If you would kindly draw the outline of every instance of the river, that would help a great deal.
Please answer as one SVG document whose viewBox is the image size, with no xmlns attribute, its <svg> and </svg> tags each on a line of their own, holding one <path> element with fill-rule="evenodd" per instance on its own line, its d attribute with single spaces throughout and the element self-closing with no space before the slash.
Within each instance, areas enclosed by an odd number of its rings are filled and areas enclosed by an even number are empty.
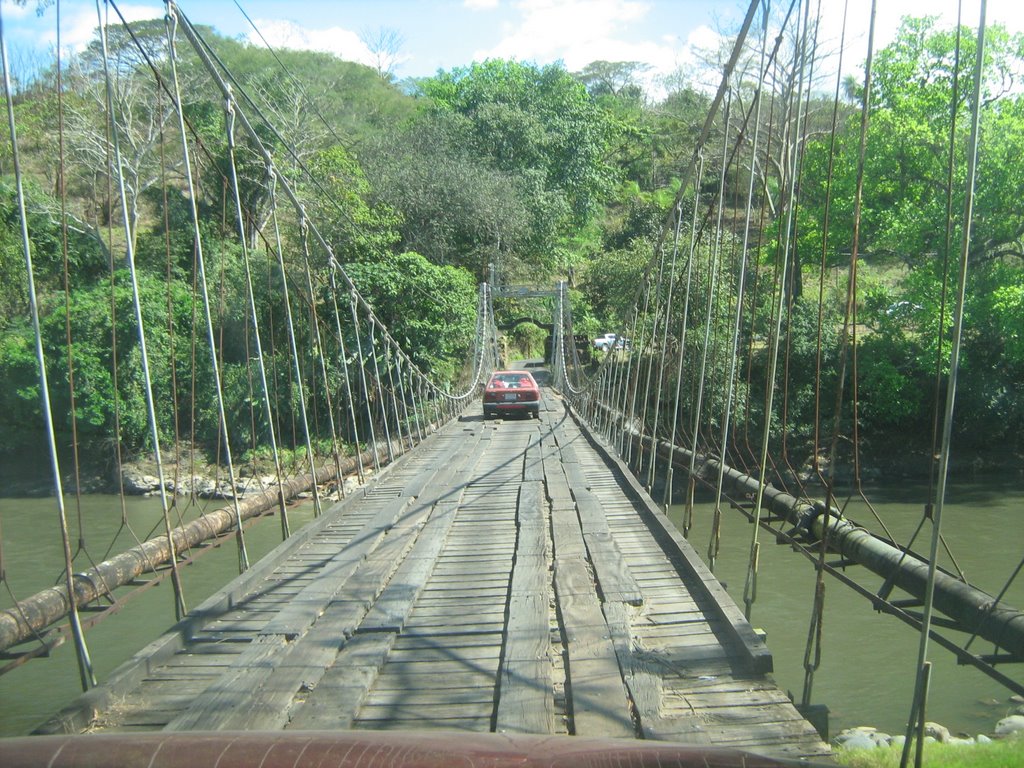
<svg viewBox="0 0 1024 768">
<path fill-rule="evenodd" d="M 20 600 L 51 585 L 63 559 L 55 500 L 51 498 L 0 498 L 0 528 L 7 581 Z M 81 693 L 74 650 L 70 641 L 57 648 L 49 658 L 37 658 L 0 677 L 0 736 L 24 735 Z M 98 494 L 82 496 L 80 517 L 76 500 L 70 496 L 66 502 L 73 550 L 82 552 L 75 561 L 75 571 L 90 567 L 86 554 L 96 561 L 102 560 L 108 547 L 112 555 L 132 547 L 137 537 L 142 540 L 163 531 L 160 501 L 155 497 L 126 497 L 124 516 L 118 496 Z M 174 601 L 170 579 L 127 602 L 119 612 L 104 619 L 87 632 L 87 641 L 97 680 L 103 682 L 114 668 L 161 634 L 174 622 Z M 218 547 L 203 554 L 194 565 L 181 569 L 186 606 L 196 606 L 238 574 L 238 557 L 234 537 L 229 537 Z M 282 542 L 279 516 L 266 514 L 245 529 L 246 552 L 253 563 Z M 289 523 L 293 531 L 313 519 L 313 503 L 307 502 L 288 509 Z M 11 594 L 0 583 L 0 609 L 11 606 Z M 181 512 L 186 520 L 194 518 L 199 512 L 195 507 Z M 79 516 L 86 546 L 79 550 Z M 218 509 L 226 502 L 206 502 L 206 509 Z"/>
<path fill-rule="evenodd" d="M 893 617 L 875 612 L 868 600 L 834 578 L 826 575 L 821 664 L 813 678 L 812 703 L 829 707 L 830 735 L 850 726 L 871 725 L 889 733 L 903 733 L 910 712 L 920 641 L 919 632 Z M 972 584 L 995 596 L 1024 556 L 1024 485 L 1018 477 L 951 484 L 943 514 L 942 531 L 957 562 Z M 816 576 L 811 562 L 762 530 L 759 534 L 760 553 L 756 598 L 751 611 L 751 624 L 767 632 L 767 643 L 774 656 L 774 675 L 780 687 L 799 700 L 804 685 L 804 661 Z M 930 642 L 928 658 L 932 663 L 931 689 L 926 712 L 928 720 L 943 724 L 954 733 L 991 733 L 996 722 L 1014 707 L 1007 690 L 973 667 L 959 666 L 951 653 Z M 921 520 L 926 487 L 904 484 L 866 488 L 864 495 L 897 542 L 906 543 Z M 741 514 L 727 508 L 723 514 L 723 530 L 716 574 L 741 609 L 753 528 Z M 713 504 L 697 504 L 689 540 L 706 561 Z M 845 515 L 871 531 L 882 530 L 871 510 L 859 498 L 846 506 Z M 1009 587 L 1004 600 L 1014 607 L 1024 608 L 1024 574 Z M 881 579 L 854 565 L 846 573 L 874 591 L 880 586 Z M 1000 666 L 1002 672 L 1020 683 L 1024 678 L 1020 663 Z M 912 547 L 925 555 L 931 546 L 929 527 Z M 978 654 L 992 651 L 991 645 L 977 640 L 970 649 Z M 669 514 L 678 527 L 682 525 L 682 508 L 674 507 Z M 964 643 L 964 636 L 948 631 L 954 641 Z M 951 561 L 943 554 L 938 562 L 948 568 Z"/>
<path fill-rule="evenodd" d="M 902 732 L 909 712 L 919 642 L 917 633 L 896 619 L 874 612 L 867 601 L 834 579 L 827 578 L 822 663 L 815 676 L 812 702 L 829 707 L 831 734 L 851 725 L 872 725 L 889 732 Z M 1019 479 L 953 484 L 942 525 L 960 565 L 973 583 L 994 595 L 1024 555 L 1024 491 Z M 802 664 L 815 577 L 808 561 L 762 532 L 757 602 L 753 605 L 752 624 L 764 630 L 775 659 L 775 677 L 781 687 L 799 697 L 805 679 Z M 49 564 L 62 561 L 53 499 L 0 498 L 0 526 L 7 582 L 20 598 L 51 584 L 57 569 Z M 79 694 L 79 679 L 71 643 L 65 643 L 48 658 L 36 659 L 0 677 L 0 736 L 24 735 Z M 934 666 L 927 716 L 959 733 L 989 732 L 1010 707 L 1007 691 L 974 668 L 958 666 L 949 653 L 932 644 L 928 655 Z M 167 582 L 127 603 L 123 609 L 88 631 L 88 642 L 97 677 L 103 681 L 116 666 L 173 624 L 173 599 Z M 132 545 L 132 535 L 121 527 L 121 506 L 116 496 L 84 496 L 81 516 L 88 555 L 99 559 L 110 546 L 115 553 Z M 726 509 L 717 575 L 741 606 L 752 528 L 739 513 Z M 896 538 L 904 541 L 921 517 L 923 489 L 904 484 L 869 489 L 867 495 Z M 237 570 L 237 556 L 232 539 L 183 571 L 186 600 L 192 607 L 222 586 Z M 277 517 L 266 517 L 245 533 L 251 560 L 267 553 L 281 541 Z M 128 498 L 125 516 L 141 539 L 160 521 L 157 499 Z M 710 528 L 710 504 L 698 504 L 689 540 L 704 557 Z M 877 529 L 863 505 L 851 504 L 846 514 L 869 528 Z M 1024 608 L 1024 582 L 1020 579 L 1007 592 L 1007 603 Z M 290 511 L 293 529 L 313 516 L 308 502 Z M 77 503 L 67 500 L 73 539 L 78 540 Z M 1002 670 L 1019 681 L 1022 671 L 1019 665 L 1009 665 Z M 0 608 L 11 605 L 11 597 L 0 583 Z M 927 552 L 928 541 L 920 541 L 915 548 Z M 676 508 L 670 514 L 678 524 L 681 511 Z M 76 570 L 88 564 L 80 556 Z M 877 577 L 865 582 L 877 587 Z M 974 650 L 991 650 L 977 643 Z"/>
</svg>

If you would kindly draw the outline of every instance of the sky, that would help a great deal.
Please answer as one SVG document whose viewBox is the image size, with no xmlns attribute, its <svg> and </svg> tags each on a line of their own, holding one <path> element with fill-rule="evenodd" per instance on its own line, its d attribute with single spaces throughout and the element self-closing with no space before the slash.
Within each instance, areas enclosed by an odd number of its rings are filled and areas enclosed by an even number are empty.
<svg viewBox="0 0 1024 768">
<path fill-rule="evenodd" d="M 390 34 L 397 42 L 397 54 L 388 66 L 397 79 L 426 76 L 489 58 L 509 58 L 541 65 L 559 62 L 573 72 L 594 61 L 635 61 L 645 64 L 648 89 L 657 92 L 659 78 L 681 71 L 699 81 L 694 50 L 716 48 L 723 35 L 736 32 L 748 5 L 747 0 L 290 0 L 179 0 L 178 7 L 193 23 L 211 25 L 223 34 L 250 40 L 255 44 L 329 51 L 345 59 L 372 65 L 378 63 L 366 42 Z M 13 69 L 49 58 L 57 43 L 56 0 L 44 0 L 45 11 L 37 13 L 38 0 L 30 0 L 21 8 L 12 0 L 0 0 L 4 35 Z M 889 43 L 902 15 L 938 15 L 950 26 L 955 22 L 958 0 L 880 0 L 877 7 L 876 47 Z M 89 41 L 98 22 L 95 0 L 61 0 L 61 47 L 79 50 Z M 870 4 L 867 0 L 849 0 L 844 71 L 853 73 L 865 58 Z M 987 23 L 1001 22 L 1013 32 L 1024 32 L 1024 0 L 988 0 Z M 821 39 L 839 44 L 846 0 L 821 0 L 823 23 Z M 130 20 L 163 16 L 163 3 L 155 0 L 116 0 L 116 7 Z M 980 0 L 962 0 L 964 24 L 977 25 Z"/>
</svg>

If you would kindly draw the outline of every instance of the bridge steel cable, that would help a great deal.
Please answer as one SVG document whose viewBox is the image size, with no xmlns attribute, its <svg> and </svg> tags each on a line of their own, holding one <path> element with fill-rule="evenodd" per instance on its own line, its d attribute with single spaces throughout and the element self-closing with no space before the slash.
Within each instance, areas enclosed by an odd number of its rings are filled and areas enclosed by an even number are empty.
<svg viewBox="0 0 1024 768">
<path fill-rule="evenodd" d="M 663 480 L 664 505 L 671 503 L 676 469 L 685 470 L 690 491 L 699 483 L 713 491 L 719 519 L 726 501 L 754 523 L 744 592 L 748 617 L 757 596 L 758 531 L 763 527 L 804 554 L 817 570 L 804 660 L 805 684 L 802 702 L 809 703 L 815 669 L 820 664 L 825 572 L 852 588 L 883 611 L 920 630 L 923 617 L 908 606 L 930 590 L 927 559 L 896 543 L 892 535 L 876 536 L 848 517 L 846 506 L 838 507 L 832 483 L 839 463 L 838 442 L 845 440 L 840 427 L 857 401 L 855 388 L 850 400 L 849 370 L 838 375 L 828 466 L 823 465 L 821 445 L 824 341 L 824 268 L 819 283 L 817 348 L 814 352 L 815 400 L 814 450 L 808 487 L 791 463 L 786 446 L 792 430 L 788 422 L 794 388 L 788 381 L 793 350 L 790 328 L 797 320 L 792 294 L 796 273 L 803 150 L 812 129 L 809 107 L 816 62 L 819 17 L 810 1 L 787 3 L 798 32 L 792 58 L 783 65 L 777 62 L 782 31 L 770 46 L 765 18 L 761 18 L 759 84 L 740 132 L 745 133 L 748 118 L 755 122 L 745 143 L 746 201 L 741 237 L 727 245 L 720 239 L 730 228 L 719 218 L 713 244 L 704 234 L 714 227 L 698 225 L 701 182 L 680 192 L 694 197 L 690 255 L 676 278 L 657 249 L 644 274 L 623 328 L 634 343 L 630 351 L 608 350 L 592 369 L 575 373 L 566 338 L 572 311 L 566 296 L 561 296 L 555 334 L 555 381 L 572 408 L 613 446 L 648 488 Z M 932 629 L 930 639 L 1018 694 L 1024 687 L 995 668 L 995 662 L 1024 659 L 1024 614 L 955 575 L 936 568 L 933 607 L 945 615 L 937 626 L 991 641 L 1000 652 L 978 655 Z M 759 263 L 768 210 L 769 170 L 779 170 L 781 204 L 770 211 L 778 231 L 771 265 Z M 855 362 L 856 255 L 848 284 L 846 328 L 835 353 Z M 729 321 L 715 322 L 704 291 L 716 290 L 721 280 L 710 278 L 716 268 L 733 283 L 733 289 L 719 288 L 729 301 Z M 844 567 L 855 563 L 883 580 L 885 594 L 864 587 L 825 557 L 837 554 Z M 704 378 L 722 390 L 713 417 L 695 406 Z M 663 432 L 659 380 L 673 383 L 677 397 Z M 837 95 L 832 108 L 831 139 L 827 139 L 830 190 L 836 156 Z M 871 112 L 869 68 L 860 112 L 862 138 Z M 863 196 L 864 147 L 860 147 L 855 205 Z M 790 70 L 789 80 L 775 73 L 776 90 L 769 90 L 764 79 L 774 68 Z M 670 216 L 672 231 L 680 231 L 683 210 L 677 203 Z M 694 314 L 705 330 L 703 343 L 692 343 Z M 753 199 L 761 191 L 760 223 L 754 221 Z M 854 251 L 859 250 L 859 218 L 854 217 Z M 889 600 L 893 588 L 906 592 L 908 600 Z M 713 532 L 708 557 L 713 564 L 718 554 Z M 858 447 L 853 447 L 855 477 L 860 478 Z M 834 239 L 836 233 L 826 223 L 823 236 Z M 815 499 L 815 477 L 825 500 Z M 693 360 L 704 357 L 704 376 Z M 664 347 L 670 344 L 679 351 L 675 359 Z M 822 244 L 822 264 L 828 252 L 828 238 Z M 738 366 L 745 346 L 746 372 Z M 782 445 L 777 461 L 771 457 L 775 445 Z M 708 222 L 716 206 L 711 205 L 702 222 Z M 706 145 L 694 155 L 703 162 Z M 738 141 L 727 163 L 739 154 Z M 684 517 L 684 532 L 693 519 Z"/>
<path fill-rule="evenodd" d="M 341 448 L 335 416 L 335 410 L 326 363 L 326 349 L 321 329 L 321 322 L 316 308 L 315 293 L 308 249 L 308 239 L 304 235 L 300 235 L 302 242 L 302 266 L 306 281 L 306 288 L 309 300 L 312 319 L 310 324 L 312 328 L 314 354 L 319 364 L 318 369 L 324 385 L 324 397 L 328 412 L 328 422 L 335 467 L 335 475 L 339 494 L 343 499 L 346 494 L 343 471 L 341 465 Z"/>
<path fill-rule="evenodd" d="M 114 172 L 118 183 L 120 204 L 125 236 L 125 258 L 129 274 L 143 379 L 147 418 L 158 480 L 162 515 L 170 549 L 171 577 L 175 598 L 175 612 L 179 621 L 186 611 L 180 575 L 178 571 L 177 554 L 172 537 L 164 468 L 156 416 L 152 378 L 140 297 L 134 247 L 134 235 L 130 227 L 131 219 L 128 212 L 125 179 L 117 121 L 114 109 L 113 88 L 108 62 L 109 56 L 105 21 L 98 1 L 96 7 L 103 61 L 103 72 L 107 113 L 111 122 L 111 142 L 113 150 Z"/>
<path fill-rule="evenodd" d="M 311 487 L 314 506 L 314 513 L 317 517 L 321 512 L 321 503 L 318 489 L 316 463 L 314 456 L 308 418 L 308 412 L 294 323 L 280 231 L 277 215 L 277 200 L 276 195 L 277 177 L 268 166 L 267 171 L 267 182 L 269 186 L 271 219 L 274 232 L 273 244 L 278 266 L 281 272 L 281 294 L 285 309 L 286 326 L 293 364 L 293 372 L 295 376 L 295 384 L 299 400 L 299 407 L 310 472 L 313 479 Z"/>
<path fill-rule="evenodd" d="M 796 248 L 793 238 L 797 173 L 796 168 L 798 153 L 791 151 L 780 159 L 780 166 L 784 168 L 789 204 L 787 208 L 777 263 L 778 274 L 775 284 L 777 299 L 773 301 L 773 312 L 768 357 L 768 369 L 766 375 L 766 393 L 759 462 L 759 481 L 753 509 L 755 517 L 759 520 L 767 478 L 772 413 L 777 381 L 777 371 L 786 297 L 785 287 L 789 262 L 789 248 Z M 803 65 L 807 42 L 806 14 L 804 28 L 798 39 L 794 56 L 797 68 L 797 79 L 798 85 L 794 101 L 792 91 L 790 104 L 794 103 L 798 106 L 794 112 L 792 137 L 801 136 L 802 113 L 799 108 L 805 83 Z M 747 574 L 743 596 L 746 616 L 749 620 L 756 597 L 759 554 L 758 532 L 761 526 L 755 525 L 752 533 Z"/>
<path fill-rule="evenodd" d="M 186 182 L 189 193 L 189 202 L 199 285 L 203 301 L 203 316 L 211 360 L 211 368 L 214 381 L 220 431 L 230 484 L 235 487 L 236 481 L 229 429 L 225 408 L 223 387 L 212 318 L 201 231 L 196 189 L 194 185 L 190 151 L 182 106 L 177 64 L 175 34 L 177 26 L 177 18 L 169 13 L 165 22 L 173 89 L 173 98 L 179 122 L 178 126 L 181 136 Z M 249 562 L 242 522 L 242 513 L 237 494 L 232 495 L 239 572 L 248 570 Z M 173 541 L 173 536 L 168 536 L 169 543 Z"/>
<path fill-rule="evenodd" d="M 728 88 L 724 117 L 723 143 L 718 188 L 717 211 L 718 222 L 716 227 L 713 247 L 708 250 L 709 264 L 704 328 L 699 367 L 697 374 L 697 393 L 692 411 L 690 457 L 688 476 L 691 480 L 691 492 L 688 496 L 686 517 L 692 520 L 693 498 L 692 488 L 693 480 L 697 474 L 696 462 L 699 453 L 700 425 L 704 407 L 704 395 L 707 378 L 708 359 L 711 347 L 711 332 L 716 301 L 717 278 L 722 236 L 722 218 L 724 206 L 725 181 L 729 163 L 728 159 L 730 118 L 733 89 Z"/>
<path fill-rule="evenodd" d="M 355 472 L 363 480 L 366 464 L 372 460 L 378 469 L 383 451 L 374 436 L 370 451 L 364 451 L 360 442 L 362 425 L 373 428 L 379 417 L 367 409 L 366 419 L 357 418 L 358 399 L 370 410 L 376 402 L 386 406 L 381 423 L 398 434 L 399 452 L 405 451 L 445 421 L 454 418 L 476 396 L 482 378 L 496 365 L 498 353 L 496 328 L 489 286 L 481 285 L 478 297 L 477 327 L 473 340 L 470 378 L 461 382 L 458 389 L 443 387 L 424 374 L 388 331 L 334 256 L 329 244 L 307 215 L 302 204 L 274 162 L 222 80 L 213 79 L 224 95 L 226 112 L 236 120 L 231 135 L 240 127 L 263 158 L 269 179 L 283 190 L 293 205 L 304 242 L 303 265 L 309 266 L 312 240 L 325 256 L 329 303 L 334 309 L 334 323 L 349 420 L 349 432 L 355 439 L 356 450 L 345 471 Z M 307 451 L 311 464 L 311 475 L 280 481 L 274 491 L 243 502 L 233 490 L 228 506 L 186 523 L 178 510 L 179 525 L 171 530 L 167 511 L 164 516 L 164 535 L 140 542 L 135 534 L 136 546 L 76 574 L 74 568 L 58 464 L 53 464 L 62 535 L 66 539 L 65 588 L 49 588 L 20 601 L 13 594 L 14 608 L 0 612 L 0 650 L 5 650 L 33 638 L 41 639 L 44 648 L 53 641 L 40 634 L 63 617 L 70 617 L 70 632 L 78 649 L 83 686 L 91 685 L 94 680 L 82 625 L 78 617 L 79 607 L 113 595 L 113 590 L 127 585 L 143 573 L 155 573 L 161 563 L 169 563 L 174 571 L 182 554 L 206 539 L 233 531 L 238 542 L 239 569 L 248 567 L 242 521 L 259 515 L 291 496 L 337 473 L 340 462 L 336 454 L 334 473 L 320 474 L 307 436 Z M 176 6 L 169 2 L 166 22 L 168 58 L 172 79 L 163 78 L 122 17 L 123 24 L 157 79 L 157 94 L 166 94 L 171 102 L 181 141 L 182 180 L 191 210 L 192 237 L 194 245 L 193 333 L 204 325 L 211 366 L 216 382 L 216 410 L 222 451 L 231 452 L 232 444 L 225 415 L 224 388 L 220 378 L 220 355 L 215 337 L 211 294 L 196 206 L 199 199 L 198 174 L 193 164 L 189 137 L 196 135 L 184 117 L 175 53 L 175 38 L 178 32 L 192 30 L 186 19 L 180 26 Z M 267 425 L 277 424 L 269 399 L 270 372 L 261 367 L 259 376 Z M 193 364 L 192 391 L 192 434 L 196 432 L 196 338 L 194 334 L 192 349 Z M 372 361 L 361 348 L 354 359 L 345 341 L 350 332 L 359 346 L 367 337 L 371 344 Z M 298 387 L 303 386 L 303 376 L 296 351 L 297 343 L 293 329 L 290 340 Z M 17 142 L 9 81 L 6 85 L 12 144 L 17 155 Z M 28 222 L 23 199 L 19 217 L 25 234 L 26 258 L 30 258 Z M 248 248 L 240 205 L 234 200 L 241 246 Z M 345 330 L 338 298 L 349 303 L 353 327 Z M 364 389 L 360 397 L 351 383 L 351 364 L 357 365 Z M 234 196 L 238 187 L 237 170 L 233 184 L 224 178 L 225 193 Z M 234 461 L 228 454 L 229 484 L 236 489 Z M 110 144 L 117 140 L 117 118 L 108 107 L 107 112 L 114 127 Z M 367 376 L 371 365 L 375 366 L 376 393 L 370 388 Z M 246 322 L 246 339 L 259 328 L 254 314 L 251 327 Z M 176 600 L 176 616 L 184 610 L 184 599 Z M 162 473 L 158 481 L 161 493 L 168 489 Z M 251 269 L 245 289 L 249 298 L 252 276 Z M 195 486 L 190 487 L 190 504 L 195 503 Z M 155 429 L 151 428 L 153 444 L 159 449 Z M 135 324 L 141 334 L 146 334 L 140 320 Z M 0 18 L 0 46 L 5 42 Z M 45 370 L 45 358 L 40 350 L 41 370 Z M 124 208 L 127 196 L 122 189 L 120 197 Z M 156 583 L 166 576 L 157 574 L 151 583 Z M 44 372 L 40 380 L 45 391 L 46 377 Z M 278 229 L 274 238 L 281 250 Z M 50 418 L 49 406 L 41 410 Z M 267 352 L 264 348 L 258 355 L 262 359 Z M 310 301 L 316 303 L 310 286 Z M 201 45 L 196 52 L 203 59 Z M 322 342 L 313 342 L 322 351 Z M 105 27 L 100 13 L 101 29 Z M 117 396 L 115 389 L 115 422 Z M 252 314 L 251 302 L 247 314 Z"/>
<path fill-rule="evenodd" d="M 844 0 L 843 13 L 830 130 L 822 230 L 822 245 L 820 262 L 816 320 L 814 433 L 811 468 L 825 494 L 825 516 L 835 504 L 831 477 L 825 478 L 820 466 L 820 418 L 822 383 L 822 367 L 825 294 L 824 289 L 827 261 L 838 120 L 839 98 L 842 81 L 842 67 L 845 50 L 849 5 L 849 0 Z M 802 706 L 810 706 L 815 674 L 820 666 L 823 640 L 826 561 L 830 541 L 823 537 L 818 543 L 813 604 L 803 661 L 804 673 L 801 700 Z"/>
<path fill-rule="evenodd" d="M 754 194 L 761 124 L 760 118 L 764 85 L 765 61 L 767 53 L 768 16 L 770 6 L 765 8 L 762 18 L 760 45 L 760 78 L 753 96 L 754 130 L 750 153 L 750 163 L 742 242 L 739 255 L 740 264 L 736 278 L 735 305 L 734 321 L 729 354 L 727 362 L 728 370 L 726 381 L 720 436 L 719 470 L 716 479 L 714 507 L 708 550 L 708 563 L 713 572 L 718 553 L 721 531 L 722 503 L 724 479 L 724 468 L 727 462 L 726 449 L 729 440 L 739 346 L 745 293 L 751 218 Z"/>
<path fill-rule="evenodd" d="M 283 485 L 284 473 L 282 468 L 273 407 L 271 401 L 271 393 L 268 383 L 265 358 L 261 336 L 259 319 L 253 286 L 250 263 L 248 239 L 245 233 L 241 199 L 241 192 L 238 178 L 234 132 L 234 110 L 230 102 L 225 102 L 226 125 L 230 179 L 236 215 L 245 276 L 247 298 L 252 321 L 262 396 L 272 456 L 279 488 Z M 278 492 L 278 505 L 283 538 L 287 538 L 290 532 L 287 507 L 283 494 Z"/>
<path fill-rule="evenodd" d="M 13 97 L 5 36 L 3 32 L 3 18 L 0 14 L 0 63 L 2 67 L 4 92 L 15 182 L 16 201 L 20 222 L 21 244 L 25 261 L 29 307 L 35 342 L 35 352 L 40 389 L 40 405 L 45 423 L 57 514 L 63 548 L 65 593 L 59 597 L 66 600 L 69 607 L 67 614 L 74 642 L 81 685 L 84 691 L 97 684 L 91 658 L 85 638 L 77 606 L 73 598 L 74 590 L 71 550 L 56 439 L 41 330 L 38 301 L 34 278 L 32 251 L 27 223 L 26 205 L 16 127 Z M 22 606 L 17 605 L 18 618 L 27 619 Z M 0 571 L 6 585 L 6 574 Z"/>
<path fill-rule="evenodd" d="M 341 275 L 344 285 L 372 324 L 379 328 L 387 343 L 400 347 L 360 293 L 351 278 L 334 256 L 332 248 L 315 224 L 306 214 L 304 206 L 287 178 L 281 171 L 245 113 L 236 106 L 237 122 L 246 133 L 296 210 L 298 216 L 305 217 L 311 233 L 327 255 L 328 266 Z M 173 0 L 167 0 L 166 4 L 168 16 L 175 19 L 177 26 L 187 38 L 216 87 L 220 89 L 225 99 L 234 99 L 233 90 L 220 74 L 195 28 Z M 465 402 L 476 390 L 477 381 L 461 393 L 448 393 L 438 389 L 444 395 L 459 402 Z"/>
<path fill-rule="evenodd" d="M 911 730 L 916 722 L 919 731 L 918 756 L 923 746 L 923 738 L 927 690 L 929 636 L 933 618 L 938 558 L 942 518 L 946 496 L 958 373 L 963 339 L 963 327 L 976 181 L 986 30 L 987 1 L 981 0 L 975 55 L 970 134 L 968 142 L 966 192 L 963 208 L 962 230 L 960 246 L 958 283 L 954 308 L 948 382 L 946 387 L 940 452 L 927 582 L 924 596 L 914 697 L 900 766 L 907 765 L 911 741 Z"/>
</svg>

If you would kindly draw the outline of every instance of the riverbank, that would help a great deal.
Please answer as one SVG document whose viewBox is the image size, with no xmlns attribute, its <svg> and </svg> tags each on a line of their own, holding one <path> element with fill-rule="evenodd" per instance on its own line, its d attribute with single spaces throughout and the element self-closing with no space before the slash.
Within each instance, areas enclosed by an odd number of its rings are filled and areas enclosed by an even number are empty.
<svg viewBox="0 0 1024 768">
<path fill-rule="evenodd" d="M 922 755 L 922 764 L 931 768 L 1013 768 L 1024 764 L 1024 740 L 1016 739 L 1011 741 L 996 741 L 966 748 L 938 743 L 925 743 Z M 901 765 L 902 747 L 893 747 L 871 750 L 837 750 L 834 754 L 834 763 L 849 768 L 896 768 Z M 915 754 L 911 752 L 909 765 L 914 765 Z"/>
<path fill-rule="evenodd" d="M 1014 766 L 1024 764 L 1024 697 L 1013 695 L 1006 701 L 1008 714 L 997 722 L 990 733 L 967 734 L 963 733 L 954 734 L 946 726 L 933 722 L 926 722 L 924 729 L 924 764 L 931 766 L 982 768 L 989 766 Z M 870 725 L 844 729 L 831 740 L 837 763 L 854 768 L 886 768 L 899 765 L 906 740 L 905 734 L 890 735 Z"/>
<path fill-rule="evenodd" d="M 232 485 L 226 464 L 210 461 L 206 450 L 185 442 L 173 449 L 164 451 L 160 468 L 152 456 L 123 457 L 120 462 L 93 447 L 80 450 L 77 463 L 70 451 L 60 459 L 62 488 L 65 494 L 111 494 L 133 496 L 144 496 L 159 493 L 162 475 L 164 488 L 169 494 L 207 499 L 243 498 L 263 492 L 278 483 L 274 461 L 269 455 L 250 454 L 234 462 L 235 477 Z M 49 456 L 29 452 L 5 453 L 0 462 L 0 496 L 38 498 L 52 495 L 54 490 Z M 309 471 L 304 450 L 282 451 L 282 472 L 285 478 Z M 333 456 L 317 456 L 318 465 L 333 461 Z"/>
<path fill-rule="evenodd" d="M 1012 696 L 1010 701 L 1013 705 L 1011 713 L 997 722 L 991 734 L 954 734 L 946 726 L 933 722 L 926 722 L 924 732 L 926 743 L 940 743 L 952 746 L 961 746 L 991 743 L 995 740 L 1017 741 L 1024 750 L 1024 699 L 1018 696 Z M 844 730 L 831 740 L 833 745 L 846 750 L 871 749 L 894 747 L 902 747 L 906 739 L 904 734 L 892 735 L 870 726 L 859 726 Z"/>
</svg>

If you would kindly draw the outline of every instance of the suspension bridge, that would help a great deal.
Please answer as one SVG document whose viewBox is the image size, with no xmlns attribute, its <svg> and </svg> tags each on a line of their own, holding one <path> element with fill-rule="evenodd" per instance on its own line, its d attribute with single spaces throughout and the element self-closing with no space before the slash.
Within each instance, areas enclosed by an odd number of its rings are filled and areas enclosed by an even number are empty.
<svg viewBox="0 0 1024 768">
<path fill-rule="evenodd" d="M 164 193 L 179 196 L 193 292 L 185 298 L 172 292 L 172 237 L 167 238 L 166 312 L 154 323 L 149 283 L 136 269 L 137 188 L 117 85 L 117 66 L 100 23 L 105 78 L 106 162 L 124 232 L 105 234 L 110 254 L 111 346 L 130 345 L 132 368 L 112 375 L 133 376 L 144 419 L 136 426 L 151 446 L 160 521 L 146 534 L 121 508 L 116 538 L 124 550 L 93 556 L 65 489 L 68 455 L 78 477 L 80 456 L 58 444 L 55 402 L 67 403 L 72 423 L 90 382 L 72 363 L 75 331 L 67 320 L 66 363 L 44 344 L 45 312 L 33 280 L 34 229 L 41 217 L 24 190 L 17 123 L 4 53 L 8 124 L 38 378 L 63 558 L 47 589 L 16 595 L 0 549 L 0 579 L 8 592 L 0 611 L 0 672 L 13 674 L 71 642 L 84 692 L 24 738 L 0 740 L 5 766 L 74 759 L 187 764 L 197 755 L 261 755 L 265 765 L 293 764 L 297 755 L 360 766 L 430 756 L 437 764 L 487 755 L 491 761 L 621 759 L 637 764 L 768 765 L 828 759 L 824 719 L 810 698 L 820 649 L 825 577 L 837 578 L 921 634 L 923 662 L 930 642 L 1020 695 L 1024 686 L 1005 666 L 1024 659 L 1024 614 L 1003 599 L 1017 572 L 997 596 L 970 584 L 962 573 L 936 565 L 949 439 L 933 445 L 938 486 L 919 528 L 936 530 L 929 554 L 847 517 L 836 484 L 842 414 L 857 407 L 856 392 L 828 391 L 819 366 L 808 385 L 819 403 L 835 402 L 836 435 L 815 440 L 809 473 L 790 466 L 786 410 L 793 390 L 786 330 L 791 325 L 793 221 L 784 226 L 770 266 L 753 259 L 759 164 L 781 167 L 780 186 L 797 200 L 806 67 L 815 44 L 806 24 L 796 24 L 793 72 L 780 93 L 762 94 L 779 50 L 752 1 L 683 179 L 620 335 L 631 344 L 594 354 L 575 332 L 570 286 L 479 285 L 472 340 L 456 384 L 442 382 L 407 352 L 336 255 L 331 234 L 311 211 L 298 179 L 308 172 L 300 157 L 276 158 L 267 136 L 287 145 L 177 5 L 168 2 L 164 48 L 139 47 L 138 58 L 152 73 Z M 766 641 L 752 625 L 762 534 L 795 549 L 817 570 L 803 694 L 796 703 L 775 685 Z M 480 390 L 490 372 L 505 365 L 494 304 L 508 298 L 538 302 L 550 319 L 550 357 L 528 363 L 544 386 L 540 419 L 489 420 L 481 414 Z M 100 681 L 90 660 L 89 629 L 139 593 L 163 583 L 174 596 L 168 631 Z M 213 501 L 200 499 L 184 461 L 162 449 L 173 421 L 175 452 L 199 411 L 214 424 L 221 464 Z M 739 606 L 715 577 L 722 515 L 741 514 L 752 522 L 748 573 Z M 179 45 L 224 106 L 220 154 L 183 107 Z M 209 550 L 234 541 L 240 575 L 209 598 L 192 605 L 181 573 Z M 202 210 L 213 170 L 236 233 L 237 262 L 226 278 L 223 254 L 211 252 Z M 726 172 L 745 161 L 749 183 L 744 221 L 724 221 Z M 698 487 L 715 497 L 711 540 L 702 559 L 689 538 Z M 268 556 L 250 562 L 245 533 L 254 520 L 273 516 L 283 540 Z M 840 357 L 856 370 L 856 237 Z M 753 50 L 760 77 L 749 101 L 733 100 L 741 52 Z M 234 451 L 263 434 L 269 477 L 250 490 L 257 474 Z M 82 224 L 62 211 L 66 316 L 72 303 L 67 233 Z M 291 501 L 308 494 L 316 519 L 293 530 Z M 224 333 L 245 336 L 244 361 L 225 361 Z M 786 106 L 774 137 L 759 112 L 768 101 Z M 913 709 L 923 722 L 928 664 L 921 664 Z M 64 364 L 68 394 L 54 393 L 46 371 Z M 862 498 L 857 435 L 853 435 L 854 496 Z M 241 312 L 216 297 L 234 279 Z M 191 318 L 190 339 L 175 324 L 183 300 Z M 116 334 L 121 300 L 133 338 Z M 671 504 L 685 509 L 681 530 L 665 514 Z M 257 305 L 266 290 L 277 297 L 270 316 Z M 724 123 L 722 147 L 709 143 L 717 123 Z M 719 175 L 715 194 L 706 195 L 712 167 Z M 196 402 L 200 380 L 213 402 Z"/>
</svg>

